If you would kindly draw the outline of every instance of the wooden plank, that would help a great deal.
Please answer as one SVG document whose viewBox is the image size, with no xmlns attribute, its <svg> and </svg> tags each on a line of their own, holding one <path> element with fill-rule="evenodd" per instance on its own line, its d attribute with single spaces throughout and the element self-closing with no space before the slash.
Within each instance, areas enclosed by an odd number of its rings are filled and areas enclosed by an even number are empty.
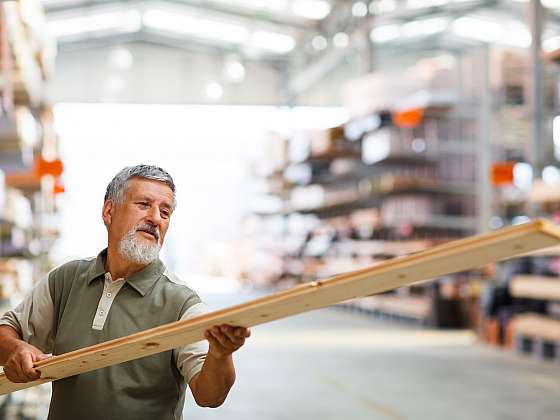
<svg viewBox="0 0 560 420">
<path fill-rule="evenodd" d="M 550 247 L 531 252 L 521 255 L 522 256 L 544 257 L 556 257 L 560 256 L 560 246 L 552 246 L 554 247 Z"/>
<path fill-rule="evenodd" d="M 513 335 L 518 336 L 542 339 L 553 342 L 560 343 L 560 320 L 555 319 L 538 314 L 528 313 L 529 314 L 518 315 L 514 317 L 510 324 Z"/>
<path fill-rule="evenodd" d="M 528 276 L 516 276 L 510 281 L 509 290 L 512 296 L 522 298 L 527 298 L 547 300 L 560 300 L 560 279 L 548 277 L 526 275 Z"/>
<path fill-rule="evenodd" d="M 0 377 L 0 395 L 44 383 L 168 350 L 190 343 L 203 340 L 204 331 L 214 325 L 225 323 L 232 325 L 250 327 L 358 297 L 370 295 L 455 272 L 471 269 L 520 254 L 560 243 L 560 228 L 544 220 L 536 220 L 529 223 L 506 228 L 501 230 L 444 244 L 412 255 L 393 259 L 375 266 L 340 275 L 327 280 L 309 283 L 272 294 L 255 300 L 186 320 L 175 322 L 47 359 L 36 364 L 42 375 L 40 380 L 23 384 L 13 384 L 4 376 Z"/>
</svg>

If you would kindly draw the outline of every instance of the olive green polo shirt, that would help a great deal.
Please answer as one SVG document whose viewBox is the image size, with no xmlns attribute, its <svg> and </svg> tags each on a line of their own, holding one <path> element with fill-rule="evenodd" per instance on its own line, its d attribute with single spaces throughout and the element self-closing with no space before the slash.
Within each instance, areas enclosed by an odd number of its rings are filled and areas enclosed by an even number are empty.
<svg viewBox="0 0 560 420">
<path fill-rule="evenodd" d="M 5 314 L 0 320 L 0 324 L 9 325 L 18 331 L 24 340 L 36 346 L 45 352 L 57 355 L 117 338 L 205 312 L 205 306 L 195 292 L 179 282 L 175 276 L 168 272 L 160 260 L 155 261 L 130 277 L 113 281 L 105 271 L 106 249 L 97 258 L 72 261 L 53 270 L 44 281 L 38 284 L 19 306 Z M 53 391 L 48 420 L 127 420 L 176 420 L 181 419 L 187 382 L 202 368 L 208 343 L 202 342 L 53 382 Z"/>
</svg>

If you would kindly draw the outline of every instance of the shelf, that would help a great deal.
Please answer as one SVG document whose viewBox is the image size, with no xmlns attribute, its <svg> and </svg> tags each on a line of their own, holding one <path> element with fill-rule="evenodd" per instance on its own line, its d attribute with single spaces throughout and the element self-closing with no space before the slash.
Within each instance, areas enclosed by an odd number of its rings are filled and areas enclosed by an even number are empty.
<svg viewBox="0 0 560 420">
<path fill-rule="evenodd" d="M 420 222 L 408 222 L 404 221 L 399 223 L 394 223 L 388 226 L 395 227 L 405 225 L 411 225 L 415 227 L 425 227 L 460 230 L 471 231 L 476 231 L 476 218 L 469 216 L 458 216 L 436 215 L 431 215 L 426 221 Z"/>
<path fill-rule="evenodd" d="M 412 154 L 406 154 L 398 154 L 390 155 L 373 163 L 368 166 L 383 165 L 411 164 L 418 165 L 435 165 L 438 161 L 424 153 Z"/>
<path fill-rule="evenodd" d="M 423 182 L 418 180 L 402 178 L 400 179 L 396 178 L 393 182 L 395 185 L 390 188 L 382 187 L 378 188 L 374 188 L 368 196 L 371 197 L 384 197 L 405 194 L 437 194 L 456 195 L 475 194 L 476 192 L 475 186 L 471 184 L 457 183 L 441 183 Z M 392 181 L 381 181 L 379 182 L 387 184 Z M 371 182 L 376 182 L 375 178 L 371 178 Z"/>
<path fill-rule="evenodd" d="M 336 159 L 360 159 L 362 154 L 358 151 L 344 150 L 334 150 L 324 154 L 316 155 L 311 155 L 301 163 L 315 163 L 327 161 L 328 162 L 332 161 Z"/>
<path fill-rule="evenodd" d="M 407 255 L 413 253 L 421 251 L 429 247 L 433 243 L 430 241 L 419 240 L 401 241 L 367 240 L 350 240 L 337 243 L 335 246 L 342 250 L 349 251 L 353 254 L 361 256 L 374 256 L 378 255 L 397 256 Z"/>
<path fill-rule="evenodd" d="M 292 214 L 296 213 L 303 214 L 313 214 L 320 218 L 329 218 L 337 216 L 347 215 L 355 210 L 363 209 L 372 207 L 376 203 L 371 200 L 354 200 L 350 202 L 341 203 L 310 209 L 300 210 L 292 209 L 287 212 L 287 214 Z"/>
<path fill-rule="evenodd" d="M 29 19 L 29 14 L 22 13 L 20 2 L 2 2 L 4 21 L 7 31 L 9 49 L 8 64 L 8 69 L 12 84 L 14 104 L 37 107 L 46 101 L 46 80 L 52 72 L 56 50 L 55 42 L 45 30 L 44 14 L 40 3 L 32 2 L 25 5 L 27 12 L 32 5 L 34 19 Z"/>
<path fill-rule="evenodd" d="M 11 173 L 6 175 L 6 185 L 26 191 L 36 192 L 41 190 L 41 183 L 40 179 L 32 168 L 30 170 L 26 171 Z"/>
<path fill-rule="evenodd" d="M 351 303 L 360 309 L 383 314 L 391 316 L 395 316 L 415 319 L 425 321 L 430 317 L 432 310 L 432 303 L 430 298 L 426 296 L 406 296 L 384 295 L 379 295 L 363 298 Z"/>
<path fill-rule="evenodd" d="M 405 194 L 464 195 L 472 195 L 476 194 L 476 187 L 472 184 L 460 183 L 444 183 L 424 182 L 418 178 L 408 177 L 373 177 L 367 176 L 355 177 L 349 176 L 333 178 L 328 182 L 315 182 L 304 185 L 287 185 L 281 190 L 268 193 L 283 199 L 289 199 L 292 191 L 296 188 L 303 188 L 317 185 L 323 188 L 327 193 L 330 191 L 342 191 L 346 186 L 349 191 L 356 190 L 356 184 L 360 184 L 356 192 L 357 196 L 354 201 L 378 199 Z M 350 200 L 338 203 L 334 203 L 316 208 L 319 212 L 321 208 L 328 208 L 336 206 L 349 204 Z M 316 209 L 310 208 L 292 208 L 292 211 L 313 211 Z M 370 190 L 368 193 L 362 191 Z"/>
<path fill-rule="evenodd" d="M 284 211 L 276 213 L 279 217 L 296 214 L 310 216 L 302 219 L 309 223 L 300 249 L 284 254 L 277 279 L 312 280 L 358 268 L 363 264 L 371 265 L 389 258 L 412 254 L 452 237 L 462 237 L 477 231 L 477 218 L 471 215 L 475 212 L 477 190 L 475 181 L 478 127 L 481 115 L 475 103 L 457 95 L 465 86 L 456 76 L 460 75 L 459 65 L 477 63 L 457 58 L 457 69 L 435 63 L 431 71 L 407 72 L 418 77 L 403 78 L 398 72 L 378 73 L 348 84 L 344 94 L 348 108 L 361 112 L 350 112 L 351 118 L 344 135 L 352 137 L 352 142 L 330 132 L 315 135 L 310 145 L 316 155 L 301 160 L 302 167 L 286 169 L 287 178 L 294 184 L 280 183 L 282 197 L 290 196 L 290 200 L 283 200 Z M 443 311 L 454 305 L 453 310 L 459 311 L 458 299 L 449 299 L 441 307 L 424 286 L 410 290 L 412 295 L 383 297 L 376 304 L 377 310 L 409 318 L 426 319 L 431 311 Z M 467 276 L 462 273 L 443 282 L 454 287 Z M 288 241 L 289 223 L 285 218 L 284 235 L 277 233 L 276 241 Z M 296 147 L 301 138 L 292 138 Z M 371 116 L 376 111 L 384 111 L 379 115 Z M 391 83 L 383 83 L 386 75 Z M 359 240 L 360 236 L 371 240 Z"/>
<path fill-rule="evenodd" d="M 443 153 L 471 154 L 473 155 L 476 154 L 476 145 L 471 142 L 466 142 L 454 140 L 447 141 L 439 141 L 436 148 L 430 148 L 428 142 L 428 155 L 433 154 L 437 155 Z"/>
</svg>

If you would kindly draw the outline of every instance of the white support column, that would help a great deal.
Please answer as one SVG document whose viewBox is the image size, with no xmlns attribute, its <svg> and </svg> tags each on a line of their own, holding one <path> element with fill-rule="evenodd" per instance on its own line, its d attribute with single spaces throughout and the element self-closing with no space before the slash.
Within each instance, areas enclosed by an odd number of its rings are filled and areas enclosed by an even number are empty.
<svg viewBox="0 0 560 420">
<path fill-rule="evenodd" d="M 540 0 L 531 0 L 529 7 L 529 25 L 531 30 L 532 40 L 530 52 L 531 92 L 531 98 L 530 102 L 532 119 L 532 133 L 530 147 L 530 154 L 529 158 L 533 168 L 535 178 L 541 176 L 542 171 L 544 164 L 544 153 L 546 149 L 543 132 L 544 120 L 543 103 L 543 73 L 542 50 L 541 46 L 543 29 L 543 22 L 544 10 Z"/>
<path fill-rule="evenodd" d="M 477 178 L 476 182 L 477 186 L 477 232 L 483 233 L 489 230 L 489 222 L 492 215 L 492 186 L 490 182 L 491 178 L 490 170 L 492 162 L 492 138 L 491 134 L 492 118 L 492 97 L 490 81 L 490 68 L 489 49 L 488 45 L 481 46 L 479 57 L 480 68 L 482 69 L 480 83 L 480 92 L 479 96 L 480 100 L 479 117 L 479 133 L 476 146 L 477 156 Z"/>
</svg>

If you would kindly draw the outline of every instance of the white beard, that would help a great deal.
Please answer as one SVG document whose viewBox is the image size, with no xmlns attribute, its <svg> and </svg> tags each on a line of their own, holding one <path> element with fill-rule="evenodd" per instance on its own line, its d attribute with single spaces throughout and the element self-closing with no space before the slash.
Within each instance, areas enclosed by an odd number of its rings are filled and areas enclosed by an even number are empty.
<svg viewBox="0 0 560 420">
<path fill-rule="evenodd" d="M 122 257 L 131 262 L 142 265 L 147 265 L 149 264 L 158 258 L 161 247 L 159 241 L 155 244 L 151 244 L 137 239 L 136 237 L 137 227 L 135 227 L 123 237 L 119 243 L 119 251 Z"/>
</svg>

